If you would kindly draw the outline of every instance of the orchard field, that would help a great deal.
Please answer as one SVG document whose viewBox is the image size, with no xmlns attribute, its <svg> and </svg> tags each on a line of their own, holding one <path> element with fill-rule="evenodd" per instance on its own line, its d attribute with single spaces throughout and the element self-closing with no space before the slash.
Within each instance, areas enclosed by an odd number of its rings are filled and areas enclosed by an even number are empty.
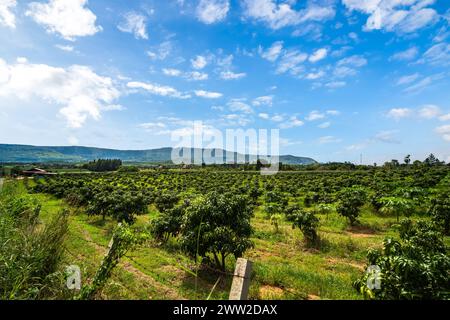
<svg viewBox="0 0 450 320">
<path fill-rule="evenodd" d="M 364 170 L 297 171 L 281 172 L 272 176 L 263 176 L 258 171 L 218 170 L 146 170 L 134 173 L 118 172 L 113 173 L 63 174 L 43 179 L 6 180 L 2 193 L 0 209 L 13 212 L 22 219 L 35 219 L 32 232 L 60 243 L 50 251 L 60 259 L 36 281 L 31 273 L 21 277 L 20 285 L 9 284 L 15 275 L 10 275 L 3 261 L 4 275 L 0 280 L 1 298 L 30 298 L 34 299 L 75 298 L 75 293 L 60 287 L 57 279 L 63 279 L 62 268 L 67 265 L 77 265 L 81 268 L 83 286 L 95 287 L 94 280 L 119 222 L 127 228 L 126 232 L 140 237 L 138 243 L 123 250 L 118 263 L 88 297 L 94 299 L 227 299 L 236 257 L 242 256 L 254 262 L 249 299 L 449 299 L 449 280 L 450 166 L 429 164 L 396 167 L 369 167 Z M 367 287 L 365 272 L 368 265 L 380 266 L 382 288 L 373 290 Z M 45 235 L 46 230 L 55 225 L 55 217 L 64 215 L 66 232 L 58 236 Z M 2 221 L 3 235 L 7 224 Z"/>
</svg>

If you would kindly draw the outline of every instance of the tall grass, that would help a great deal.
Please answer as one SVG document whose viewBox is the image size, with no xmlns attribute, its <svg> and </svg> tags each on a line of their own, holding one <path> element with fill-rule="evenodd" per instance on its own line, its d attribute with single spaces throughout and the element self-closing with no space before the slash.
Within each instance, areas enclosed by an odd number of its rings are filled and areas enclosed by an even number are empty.
<svg viewBox="0 0 450 320">
<path fill-rule="evenodd" d="M 68 230 L 68 213 L 63 211 L 54 216 L 50 222 L 44 226 L 40 223 L 39 216 L 41 208 L 39 204 L 31 199 L 28 195 L 23 193 L 15 182 L 9 180 L 0 192 L 0 299 L 55 299 L 62 298 L 66 295 L 65 284 L 65 275 L 61 268 L 61 263 L 64 251 L 63 243 Z"/>
</svg>

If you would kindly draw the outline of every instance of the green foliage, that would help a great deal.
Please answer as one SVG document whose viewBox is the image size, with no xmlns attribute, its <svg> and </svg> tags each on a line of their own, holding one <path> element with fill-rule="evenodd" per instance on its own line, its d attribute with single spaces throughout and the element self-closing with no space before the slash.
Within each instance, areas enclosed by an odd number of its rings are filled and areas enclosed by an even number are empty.
<svg viewBox="0 0 450 320">
<path fill-rule="evenodd" d="M 47 299 L 64 298 L 65 292 L 64 272 L 60 269 L 64 251 L 63 243 L 68 231 L 68 213 L 63 211 L 53 217 L 49 224 L 42 226 L 39 221 L 41 206 L 27 197 L 18 194 L 14 191 L 15 185 L 11 183 L 0 193 L 0 299 Z"/>
<path fill-rule="evenodd" d="M 368 265 L 379 266 L 381 273 L 379 277 L 381 281 L 379 289 L 371 288 L 367 285 L 370 275 L 367 273 L 354 283 L 354 287 L 367 298 L 372 299 L 445 299 L 450 299 L 450 258 L 446 253 L 445 245 L 442 240 L 442 235 L 432 223 L 421 221 L 414 225 L 410 220 L 404 220 L 400 227 L 400 240 L 389 238 L 385 239 L 382 250 L 370 250 L 368 254 Z"/>
<path fill-rule="evenodd" d="M 279 225 L 282 219 L 282 215 L 280 214 L 273 214 L 270 217 L 270 221 L 272 226 L 273 224 L 275 231 L 275 233 L 279 233 Z"/>
<path fill-rule="evenodd" d="M 148 239 L 147 233 L 140 233 L 136 232 L 127 225 L 125 224 L 119 224 L 115 229 L 113 233 L 112 240 L 110 244 L 109 249 L 106 255 L 103 259 L 101 265 L 97 271 L 91 284 L 83 286 L 77 299 L 86 300 L 93 299 L 101 290 L 110 277 L 113 270 L 117 265 L 122 257 L 130 250 L 136 246 L 141 244 Z"/>
<path fill-rule="evenodd" d="M 361 208 L 364 204 L 366 200 L 366 194 L 365 190 L 360 187 L 352 187 L 350 188 L 345 188 L 340 191 L 338 196 L 339 200 L 338 204 L 336 209 L 338 213 L 345 217 L 349 219 L 351 226 L 358 222 L 358 218 L 360 213 Z"/>
<path fill-rule="evenodd" d="M 293 223 L 292 228 L 299 228 L 303 234 L 305 238 L 306 244 L 309 246 L 317 246 L 319 238 L 318 235 L 317 230 L 319 223 L 319 219 L 311 212 L 300 210 L 292 214 L 290 218 Z"/>
<path fill-rule="evenodd" d="M 395 197 L 383 197 L 378 200 L 381 205 L 380 212 L 387 214 L 395 214 L 397 218 L 397 221 L 399 221 L 399 216 L 404 215 L 409 216 L 412 212 L 414 206 L 411 200 L 403 198 Z"/>
<path fill-rule="evenodd" d="M 160 194 L 159 194 L 154 201 L 154 203 L 156 207 L 160 212 L 164 212 L 173 208 L 178 202 L 180 198 L 179 197 L 176 193 L 170 192 L 164 192 Z"/>
<path fill-rule="evenodd" d="M 118 172 L 125 173 L 135 173 L 139 172 L 139 168 L 135 166 L 121 166 L 118 170 Z"/>
<path fill-rule="evenodd" d="M 91 171 L 98 172 L 116 171 L 117 170 L 122 166 L 122 161 L 119 159 L 97 159 L 99 160 L 95 160 L 83 165 L 83 168 Z"/>
<path fill-rule="evenodd" d="M 173 208 L 163 211 L 159 216 L 152 220 L 151 225 L 151 232 L 155 238 L 164 242 L 168 240 L 170 236 L 176 237 L 180 233 L 184 214 L 186 208 L 190 205 L 189 201 L 185 201 L 184 203 Z"/>
<path fill-rule="evenodd" d="M 433 219 L 437 225 L 441 227 L 445 235 L 450 235 L 450 196 L 448 192 L 440 191 L 432 198 L 431 203 L 430 213 Z"/>
<path fill-rule="evenodd" d="M 250 237 L 253 231 L 250 223 L 250 219 L 253 214 L 252 209 L 245 197 L 231 194 L 220 194 L 213 192 L 195 199 L 190 206 L 186 208 L 186 213 L 183 218 L 183 226 L 181 232 L 181 241 L 182 247 L 186 253 L 193 257 L 199 256 L 207 258 L 208 254 L 213 254 L 215 265 L 225 271 L 225 258 L 231 254 L 235 256 L 236 258 L 242 256 L 245 251 L 253 246 Z"/>
<path fill-rule="evenodd" d="M 133 222 L 135 218 L 134 214 L 143 214 L 147 212 L 147 206 L 146 199 L 142 193 L 139 193 L 127 191 L 119 191 L 115 190 L 111 192 L 105 191 L 94 195 L 92 200 L 87 204 L 86 212 L 90 215 L 102 215 L 103 219 L 107 216 L 111 216 L 115 218 L 119 221 L 123 221 L 129 223 Z"/>
</svg>

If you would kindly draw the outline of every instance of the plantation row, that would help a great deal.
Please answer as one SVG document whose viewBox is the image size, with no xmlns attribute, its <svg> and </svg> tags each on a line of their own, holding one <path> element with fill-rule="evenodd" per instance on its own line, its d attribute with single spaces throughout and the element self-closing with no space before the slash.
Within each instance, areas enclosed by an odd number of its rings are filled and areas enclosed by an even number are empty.
<svg viewBox="0 0 450 320">
<path fill-rule="evenodd" d="M 335 212 L 348 219 L 350 225 L 357 225 L 362 208 L 367 206 L 376 214 L 397 216 L 400 240 L 386 239 L 383 250 L 370 252 L 368 256 L 370 265 L 380 265 L 383 279 L 390 284 L 379 291 L 367 287 L 367 274 L 354 284 L 355 288 L 367 297 L 388 299 L 409 298 L 448 298 L 450 261 L 443 239 L 443 233 L 448 235 L 450 224 L 450 176 L 448 167 L 430 166 L 431 167 L 392 169 L 381 168 L 358 172 L 313 172 L 280 173 L 274 176 L 263 176 L 252 172 L 160 171 L 135 173 L 72 175 L 65 175 L 38 180 L 30 189 L 34 192 L 44 192 L 66 200 L 71 205 L 85 208 L 85 212 L 90 215 L 110 216 L 120 221 L 132 223 L 137 215 L 147 213 L 149 206 L 155 206 L 160 215 L 152 220 L 149 230 L 156 239 L 163 243 L 172 238 L 180 244 L 180 248 L 189 256 L 225 271 L 228 256 L 240 257 L 255 244 L 250 240 L 253 233 L 251 221 L 255 208 L 260 207 L 277 232 L 279 224 L 284 220 L 302 232 L 306 246 L 319 247 L 320 242 L 318 214 L 328 214 Z M 406 220 L 399 222 L 400 218 L 414 214 L 423 217 L 423 221 L 416 223 Z"/>
</svg>

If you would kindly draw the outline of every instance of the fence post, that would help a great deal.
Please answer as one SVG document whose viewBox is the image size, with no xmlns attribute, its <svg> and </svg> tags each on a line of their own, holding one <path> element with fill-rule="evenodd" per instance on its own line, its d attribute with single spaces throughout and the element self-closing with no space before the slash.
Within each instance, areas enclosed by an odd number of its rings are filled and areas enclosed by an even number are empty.
<svg viewBox="0 0 450 320">
<path fill-rule="evenodd" d="M 250 279 L 252 267 L 252 262 L 246 259 L 238 258 L 236 262 L 236 265 L 232 284 L 229 297 L 229 300 L 247 300 L 250 283 Z"/>
</svg>

